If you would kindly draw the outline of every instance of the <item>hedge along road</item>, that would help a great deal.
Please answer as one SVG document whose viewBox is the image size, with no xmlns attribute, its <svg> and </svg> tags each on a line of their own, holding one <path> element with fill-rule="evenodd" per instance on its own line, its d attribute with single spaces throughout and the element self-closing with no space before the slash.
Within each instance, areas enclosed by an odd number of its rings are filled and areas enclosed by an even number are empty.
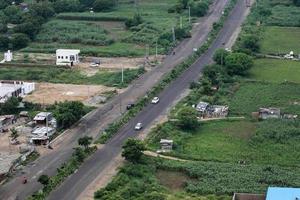
<svg viewBox="0 0 300 200">
<path fill-rule="evenodd" d="M 192 37 L 185 40 L 178 45 L 175 50 L 177 54 L 167 56 L 161 66 L 155 68 L 149 72 L 142 75 L 139 79 L 135 80 L 131 86 L 125 92 L 120 95 L 118 95 L 103 107 L 93 111 L 86 116 L 74 127 L 66 131 L 64 135 L 55 140 L 51 145 L 55 148 L 49 151 L 32 163 L 25 167 L 22 171 L 18 173 L 4 185 L 0 187 L 0 199 L 6 199 L 4 200 L 14 199 L 17 195 L 19 199 L 24 199 L 42 187 L 42 185 L 36 181 L 41 174 L 45 174 L 52 176 L 56 173 L 56 169 L 69 159 L 73 151 L 73 148 L 77 146 L 77 139 L 86 135 L 96 137 L 108 124 L 113 122 L 120 117 L 120 109 L 125 112 L 125 105 L 131 102 L 135 102 L 139 98 L 144 96 L 148 90 L 149 90 L 161 80 L 164 74 L 166 74 L 172 70 L 176 65 L 180 63 L 186 58 L 193 53 L 193 48 L 203 45 L 212 27 L 213 23 L 219 20 L 226 5 L 229 0 L 223 0 L 221 1 L 217 1 L 212 5 L 208 15 L 199 19 L 198 24 L 193 28 Z M 22 176 L 26 176 L 28 180 L 28 184 L 22 184 Z M 108 160 L 113 159 L 114 154 L 113 152 L 111 159 L 104 160 L 104 164 Z M 70 200 L 74 198 L 66 198 Z M 121 147 L 119 147 L 119 152 Z"/>
<path fill-rule="evenodd" d="M 239 0 L 232 12 L 226 21 L 223 28 L 216 39 L 206 53 L 205 53 L 188 69 L 168 86 L 159 94 L 160 102 L 155 105 L 150 104 L 143 109 L 138 115 L 131 120 L 110 140 L 107 143 L 104 147 L 100 149 L 82 165 L 76 173 L 71 176 L 58 188 L 50 194 L 49 199 L 52 200 L 58 200 L 56 199 L 67 200 L 76 199 L 87 186 L 107 167 L 108 163 L 119 155 L 122 149 L 121 148 L 125 140 L 130 137 L 136 137 L 139 132 L 132 130 L 137 122 L 142 122 L 146 128 L 150 124 L 174 102 L 180 95 L 183 92 L 189 87 L 191 81 L 197 80 L 204 66 L 211 63 L 213 54 L 216 49 L 226 46 L 226 42 L 230 41 L 231 37 L 241 25 L 246 16 L 246 14 L 249 8 L 246 8 L 245 1 L 243 0 Z"/>
</svg>

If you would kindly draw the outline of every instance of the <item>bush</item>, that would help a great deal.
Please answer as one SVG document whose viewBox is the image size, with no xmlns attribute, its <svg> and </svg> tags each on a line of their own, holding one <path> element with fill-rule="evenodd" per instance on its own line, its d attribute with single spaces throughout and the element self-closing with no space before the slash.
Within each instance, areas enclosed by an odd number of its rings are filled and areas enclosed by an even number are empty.
<svg viewBox="0 0 300 200">
<path fill-rule="evenodd" d="M 143 154 L 143 152 L 145 149 L 145 147 L 143 143 L 139 140 L 131 138 L 129 138 L 125 143 L 123 147 L 122 156 L 127 160 L 133 163 L 137 163 L 140 161 Z"/>
<path fill-rule="evenodd" d="M 226 57 L 230 54 L 227 50 L 223 49 L 220 49 L 216 50 L 213 56 L 213 60 L 219 65 L 224 65 L 225 63 L 225 61 Z"/>
<path fill-rule="evenodd" d="M 54 6 L 53 6 L 55 11 L 57 12 L 55 13 L 66 12 L 77 12 L 81 10 L 81 5 L 79 0 L 58 0 L 54 2 Z"/>
<path fill-rule="evenodd" d="M 225 60 L 225 65 L 227 72 L 231 75 L 243 75 L 247 74 L 247 72 L 253 65 L 253 58 L 244 53 L 233 53 L 229 55 L 228 55 Z"/>
<path fill-rule="evenodd" d="M 113 0 L 95 0 L 95 2 L 93 4 L 94 11 L 98 12 L 103 11 L 108 11 L 112 9 L 115 5 L 115 1 Z"/>
<path fill-rule="evenodd" d="M 134 26 L 138 26 L 139 24 L 143 23 L 143 21 L 141 15 L 137 13 L 135 13 L 134 17 L 131 19 L 127 19 L 125 22 L 126 27 L 129 28 Z"/>
<path fill-rule="evenodd" d="M 15 50 L 23 48 L 27 46 L 30 41 L 29 37 L 25 34 L 21 33 L 15 33 L 17 34 L 13 34 L 11 38 L 10 43 L 12 44 L 12 48 Z"/>
<path fill-rule="evenodd" d="M 191 4 L 191 15 L 194 16 L 201 17 L 207 14 L 207 12 L 209 8 L 209 7 L 208 3 L 204 1 L 199 1 L 201 2 L 195 2 Z"/>
<path fill-rule="evenodd" d="M 178 126 L 183 129 L 186 130 L 193 130 L 197 128 L 198 128 L 199 124 L 197 117 L 198 115 L 197 111 L 194 108 L 190 107 L 183 107 L 178 113 L 178 117 L 177 115 L 178 121 Z"/>
</svg>

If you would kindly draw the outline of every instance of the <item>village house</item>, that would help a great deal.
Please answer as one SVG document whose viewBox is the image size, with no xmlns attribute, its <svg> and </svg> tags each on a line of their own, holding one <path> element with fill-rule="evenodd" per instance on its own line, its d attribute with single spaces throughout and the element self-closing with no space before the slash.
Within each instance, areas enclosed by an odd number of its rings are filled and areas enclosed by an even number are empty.
<svg viewBox="0 0 300 200">
<path fill-rule="evenodd" d="M 209 103 L 205 102 L 202 102 L 202 101 L 198 103 L 196 107 L 196 110 L 202 113 L 205 113 L 207 110 L 209 106 Z"/>
<path fill-rule="evenodd" d="M 52 113 L 50 112 L 41 112 L 39 113 L 35 116 L 33 120 L 34 120 L 34 122 L 38 125 L 46 126 L 48 122 L 49 124 L 53 118 Z"/>
<path fill-rule="evenodd" d="M 202 102 L 197 103 L 196 110 L 200 113 L 201 117 L 206 118 L 222 118 L 227 116 L 229 111 L 229 110 L 228 106 L 218 105 L 210 105 L 209 103 L 200 101 Z"/>
<path fill-rule="evenodd" d="M 8 126 L 12 124 L 16 121 L 16 119 L 14 115 L 2 115 L 4 116 L 0 116 L 0 133 L 5 131 L 7 130 L 7 126 Z"/>
<path fill-rule="evenodd" d="M 29 83 L 21 81 L 0 81 L 0 103 L 4 103 L 11 97 L 23 97 L 28 94 L 35 90 L 35 83 Z"/>
<path fill-rule="evenodd" d="M 281 115 L 280 110 L 279 108 L 260 108 L 259 111 L 259 118 L 262 119 L 276 119 L 280 118 Z"/>
<path fill-rule="evenodd" d="M 57 49 L 56 52 L 56 65 L 67 66 L 73 66 L 78 63 L 79 63 L 79 56 L 80 50 L 70 49 Z"/>
<path fill-rule="evenodd" d="M 173 146 L 173 140 L 161 139 L 160 142 L 161 150 L 165 151 L 169 151 L 172 150 Z"/>
<path fill-rule="evenodd" d="M 32 131 L 31 135 L 28 136 L 29 140 L 30 143 L 33 144 L 38 145 L 47 144 L 50 138 L 49 137 L 53 135 L 56 131 L 55 128 L 49 127 L 37 127 Z"/>
</svg>

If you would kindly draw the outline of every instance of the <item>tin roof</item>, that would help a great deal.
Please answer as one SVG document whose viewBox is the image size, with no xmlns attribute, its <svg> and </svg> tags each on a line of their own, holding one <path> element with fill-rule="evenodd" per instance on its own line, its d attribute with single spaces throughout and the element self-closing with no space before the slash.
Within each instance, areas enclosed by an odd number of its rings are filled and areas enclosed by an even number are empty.
<svg viewBox="0 0 300 200">
<path fill-rule="evenodd" d="M 274 187 L 269 187 L 267 193 L 267 195 L 266 200 L 300 200 L 300 188 L 292 188 Z"/>
</svg>

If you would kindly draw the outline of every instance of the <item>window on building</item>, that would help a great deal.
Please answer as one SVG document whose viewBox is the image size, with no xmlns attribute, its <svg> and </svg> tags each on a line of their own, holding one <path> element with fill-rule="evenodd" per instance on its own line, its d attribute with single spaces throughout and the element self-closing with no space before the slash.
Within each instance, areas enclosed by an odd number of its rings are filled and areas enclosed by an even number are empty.
<svg viewBox="0 0 300 200">
<path fill-rule="evenodd" d="M 60 59 L 60 56 L 58 56 L 58 59 Z"/>
</svg>

